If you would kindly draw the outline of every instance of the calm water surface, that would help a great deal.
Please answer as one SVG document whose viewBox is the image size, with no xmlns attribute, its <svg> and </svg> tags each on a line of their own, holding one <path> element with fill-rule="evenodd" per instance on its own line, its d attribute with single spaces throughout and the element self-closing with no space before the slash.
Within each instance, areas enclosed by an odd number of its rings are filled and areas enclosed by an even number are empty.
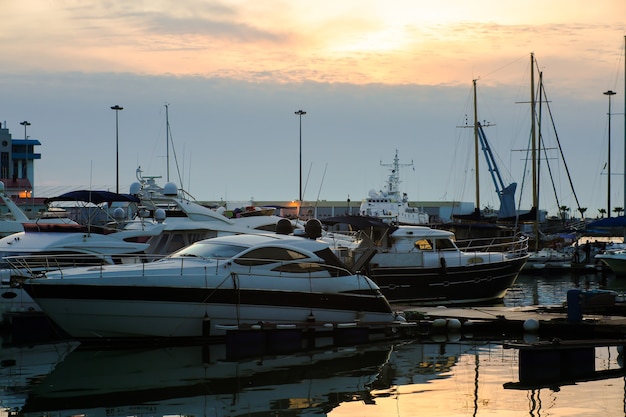
<svg viewBox="0 0 626 417">
<path fill-rule="evenodd" d="M 352 347 L 328 347 L 285 355 L 271 355 L 235 360 L 231 358 L 223 345 L 104 350 L 90 349 L 68 342 L 38 344 L 34 346 L 15 346 L 5 343 L 0 351 L 0 415 L 41 416 L 353 416 L 622 416 L 626 415 L 626 380 L 621 373 L 622 357 L 617 347 L 596 347 L 591 358 L 593 375 L 574 381 L 520 383 L 519 350 L 502 347 L 502 341 L 476 341 L 468 334 L 450 334 L 426 339 Z M 593 275 L 521 276 L 504 301 L 505 306 L 563 303 L 568 289 L 577 288 L 626 290 L 626 283 L 609 276 Z"/>
</svg>

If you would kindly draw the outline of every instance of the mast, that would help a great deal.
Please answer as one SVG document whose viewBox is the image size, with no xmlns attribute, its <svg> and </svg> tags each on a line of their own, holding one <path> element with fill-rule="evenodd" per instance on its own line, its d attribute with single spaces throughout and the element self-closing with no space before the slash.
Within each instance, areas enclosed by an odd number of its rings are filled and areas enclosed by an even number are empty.
<svg viewBox="0 0 626 417">
<path fill-rule="evenodd" d="M 531 61 L 531 74 L 530 78 L 531 82 L 531 98 L 530 102 L 531 108 L 531 136 L 532 170 L 532 180 L 533 188 L 532 193 L 533 207 L 536 212 L 533 224 L 533 231 L 535 238 L 535 250 L 537 251 L 539 247 L 539 230 L 538 226 L 539 218 L 538 200 L 537 181 L 537 147 L 536 140 L 535 117 L 535 100 L 534 77 L 534 52 L 530 54 Z"/>
<path fill-rule="evenodd" d="M 394 158 L 393 163 L 389 164 L 383 164 L 381 160 L 379 165 L 387 167 L 391 167 L 390 174 L 387 182 L 387 186 L 386 193 L 391 196 L 400 196 L 399 187 L 400 182 L 399 173 L 400 167 L 405 166 L 413 166 L 413 161 L 409 164 L 410 163 L 401 164 L 399 163 L 398 150 L 396 149 Z"/>
<path fill-rule="evenodd" d="M 170 179 L 169 176 L 169 170 L 170 172 L 169 165 L 169 134 L 170 130 L 169 125 L 169 120 L 168 109 L 169 105 L 165 103 L 166 115 L 166 167 L 166 180 L 169 184 Z"/>
<path fill-rule="evenodd" d="M 474 122 L 474 131 L 475 153 L 475 184 L 476 194 L 476 211 L 478 215 L 478 218 L 480 218 L 480 196 L 479 173 L 479 144 L 478 127 L 477 104 L 477 94 L 476 79 L 474 79 L 473 82 Z"/>
</svg>

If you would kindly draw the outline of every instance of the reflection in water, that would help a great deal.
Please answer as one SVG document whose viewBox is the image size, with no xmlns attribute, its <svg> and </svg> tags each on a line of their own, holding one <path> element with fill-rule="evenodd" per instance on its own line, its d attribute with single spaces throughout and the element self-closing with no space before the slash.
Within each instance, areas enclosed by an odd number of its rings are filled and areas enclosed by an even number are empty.
<svg viewBox="0 0 626 417">
<path fill-rule="evenodd" d="M 504 305 L 512 307 L 517 306 L 542 305 L 555 305 L 562 304 L 566 299 L 567 291 L 571 289 L 588 290 L 613 290 L 620 294 L 626 294 L 626 279 L 616 277 L 612 274 L 602 273 L 590 273 L 586 274 L 578 273 L 553 273 L 555 272 L 542 275 L 536 274 L 528 275 L 520 274 L 514 285 L 508 291 L 504 299 Z"/>
<path fill-rule="evenodd" d="M 78 346 L 77 342 L 60 341 L 60 342 L 38 344 L 24 347 L 7 346 L 3 344 L 0 350 L 0 408 L 19 410 L 28 396 L 31 386 L 37 383 L 47 376 L 56 364 L 61 361 Z"/>
<path fill-rule="evenodd" d="M 286 355 L 227 360 L 224 345 L 167 347 L 150 349 L 119 349 L 99 350 L 80 346 L 63 356 L 48 355 L 49 363 L 38 365 L 37 376 L 16 382 L 23 402 L 17 407 L 15 389 L 5 385 L 0 400 L 5 408 L 9 398 L 14 401 L 13 411 L 19 416 L 64 415 L 106 416 L 251 416 L 373 416 L 390 415 L 405 417 L 420 415 L 430 416 L 523 415 L 616 415 L 624 410 L 626 385 L 622 376 L 589 381 L 509 390 L 504 385 L 519 381 L 517 349 L 506 349 L 498 342 L 464 340 L 460 342 L 409 341 L 344 348 L 329 348 Z M 595 367 L 599 370 L 620 368 L 621 358 L 616 348 L 598 348 L 595 355 Z M 27 363 L 29 353 L 35 355 L 33 348 L 21 352 L 20 357 Z M 65 351 L 51 345 L 41 351 Z"/>
<path fill-rule="evenodd" d="M 60 411 L 63 415 L 86 414 L 93 416 L 135 415 L 139 414 L 162 415 L 218 416 L 263 415 L 279 410 L 289 410 L 296 416 L 302 411 L 309 415 L 324 415 L 343 401 L 368 400 L 368 388 L 378 375 L 380 368 L 388 360 L 390 345 L 378 345 L 304 352 L 291 355 L 232 361 L 227 360 L 224 345 L 180 346 L 155 349 L 99 350 L 78 348 L 57 365 L 41 383 L 33 388 L 22 410 L 22 414 L 27 416 Z"/>
<path fill-rule="evenodd" d="M 601 376 L 597 380 L 558 382 L 537 386 L 520 387 L 519 352 L 515 349 L 504 349 L 500 341 L 481 341 L 450 334 L 448 339 L 394 342 L 343 348 L 332 347 L 283 355 L 230 360 L 224 345 L 166 347 L 150 349 L 99 349 L 60 343 L 2 350 L 0 405 L 20 416 L 63 415 L 108 416 L 266 416 L 385 416 L 408 417 L 418 415 L 431 417 L 496 415 L 501 416 L 593 416 L 624 415 L 626 411 L 626 382 L 623 375 L 616 376 L 622 364 L 620 350 L 615 347 L 594 349 L 594 366 Z M 569 289 L 585 287 L 606 289 L 617 284 L 610 279 L 604 283 L 597 277 L 533 277 L 520 277 L 519 287 L 507 302 L 524 302 L 561 303 Z"/>
</svg>

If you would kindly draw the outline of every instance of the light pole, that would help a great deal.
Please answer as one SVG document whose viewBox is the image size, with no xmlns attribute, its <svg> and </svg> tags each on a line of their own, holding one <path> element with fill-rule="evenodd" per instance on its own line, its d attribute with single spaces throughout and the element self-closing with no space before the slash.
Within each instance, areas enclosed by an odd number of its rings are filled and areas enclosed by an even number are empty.
<svg viewBox="0 0 626 417">
<path fill-rule="evenodd" d="M 115 111 L 116 119 L 116 193 L 119 193 L 119 140 L 118 119 L 118 115 L 119 111 L 123 110 L 123 107 L 119 106 L 120 105 L 116 105 L 111 107 L 111 109 Z"/>
<path fill-rule="evenodd" d="M 31 124 L 31 123 L 27 121 L 24 121 L 19 123 L 24 126 L 24 139 L 26 140 L 28 139 L 27 132 L 27 126 L 30 126 Z"/>
<path fill-rule="evenodd" d="M 294 113 L 299 116 L 299 172 L 299 200 L 302 204 L 302 124 L 301 120 L 303 115 L 306 115 L 306 111 L 299 110 Z"/>
<path fill-rule="evenodd" d="M 608 96 L 608 159 L 607 163 L 608 171 L 608 181 L 607 188 L 608 186 L 607 209 L 607 217 L 611 217 L 611 196 L 610 198 L 611 190 L 611 97 L 617 93 L 613 91 L 609 90 L 603 93 L 603 94 Z"/>
</svg>

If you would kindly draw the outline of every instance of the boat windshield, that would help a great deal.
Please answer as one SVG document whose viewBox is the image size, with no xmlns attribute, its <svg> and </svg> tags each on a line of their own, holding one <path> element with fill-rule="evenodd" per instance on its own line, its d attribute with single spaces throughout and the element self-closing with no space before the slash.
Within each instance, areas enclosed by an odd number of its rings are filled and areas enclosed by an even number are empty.
<svg viewBox="0 0 626 417">
<path fill-rule="evenodd" d="M 231 244 L 217 243 L 213 243 L 210 239 L 207 241 L 197 242 L 189 246 L 184 248 L 173 254 L 170 257 L 174 258 L 179 257 L 195 257 L 208 258 L 229 259 L 247 249 L 249 247 Z"/>
</svg>

